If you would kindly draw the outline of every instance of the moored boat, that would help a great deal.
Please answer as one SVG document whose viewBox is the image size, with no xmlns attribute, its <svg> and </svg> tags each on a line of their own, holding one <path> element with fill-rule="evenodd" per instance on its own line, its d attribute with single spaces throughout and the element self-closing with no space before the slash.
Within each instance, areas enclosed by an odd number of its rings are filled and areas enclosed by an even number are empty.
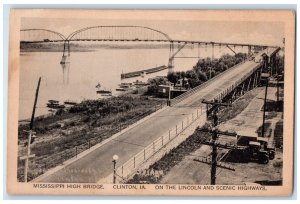
<svg viewBox="0 0 300 204">
<path fill-rule="evenodd" d="M 78 103 L 76 101 L 68 100 L 64 102 L 64 104 L 69 105 L 76 105 Z"/>
<path fill-rule="evenodd" d="M 139 87 L 145 86 L 150 84 L 149 83 L 137 80 L 134 82 L 133 81 L 134 86 L 138 88 Z"/>
<path fill-rule="evenodd" d="M 120 84 L 119 83 L 119 88 L 116 88 L 116 91 L 124 91 L 133 90 L 135 88 L 133 83 L 127 82 L 128 83 L 124 82 Z"/>
<path fill-rule="evenodd" d="M 105 89 L 99 89 L 101 88 L 101 84 L 99 82 L 96 86 L 96 87 L 98 90 L 97 89 L 96 93 L 101 95 L 102 96 L 112 96 L 112 91 L 110 90 L 108 90 L 104 88 Z"/>
<path fill-rule="evenodd" d="M 54 109 L 60 109 L 65 108 L 65 105 L 61 105 L 60 106 L 59 101 L 55 100 L 48 100 L 47 107 Z"/>
</svg>

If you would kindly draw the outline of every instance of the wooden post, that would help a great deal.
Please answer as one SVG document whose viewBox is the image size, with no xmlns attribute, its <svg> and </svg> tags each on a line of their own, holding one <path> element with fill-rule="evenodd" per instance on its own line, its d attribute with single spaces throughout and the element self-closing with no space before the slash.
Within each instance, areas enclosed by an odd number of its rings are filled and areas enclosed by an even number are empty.
<svg viewBox="0 0 300 204">
<path fill-rule="evenodd" d="M 212 139 L 213 146 L 212 147 L 212 155 L 211 172 L 211 185 L 215 185 L 216 183 L 216 176 L 217 160 L 217 149 L 216 142 L 217 138 L 217 134 L 216 130 L 213 134 Z M 216 127 L 218 125 L 218 121 L 217 110 L 215 110 L 213 115 L 214 121 L 212 122 L 214 122 L 213 126 Z"/>
<path fill-rule="evenodd" d="M 263 120 L 262 129 L 262 133 L 261 137 L 264 137 L 265 133 L 265 117 L 266 107 L 267 95 L 268 83 L 269 79 L 267 77 L 265 92 L 264 102 L 263 111 Z"/>
<path fill-rule="evenodd" d="M 32 131 L 33 129 L 34 119 L 36 107 L 39 91 L 40 84 L 41 80 L 41 77 L 39 77 L 37 88 L 36 90 L 34 104 L 31 118 L 29 134 L 28 133 L 27 150 L 27 155 L 25 159 L 24 174 L 24 181 L 27 182 L 28 182 L 28 173 L 29 159 L 31 156 L 31 142 L 33 131 Z"/>
<path fill-rule="evenodd" d="M 211 173 L 211 185 L 215 185 L 216 181 L 216 177 L 217 159 L 217 146 L 216 142 L 218 135 L 217 131 L 215 131 L 213 132 L 212 141 L 212 152 Z M 204 103 L 208 105 L 209 104 L 216 106 L 216 108 L 214 108 L 212 113 L 213 119 L 213 127 L 216 127 L 218 124 L 218 117 L 217 113 L 219 108 L 219 106 L 230 106 L 230 104 L 221 103 L 217 102 L 218 103 L 211 101 L 207 101 L 203 100 L 202 103 Z"/>
<path fill-rule="evenodd" d="M 277 111 L 279 111 L 279 78 L 277 74 L 277 85 L 276 83 L 277 87 Z"/>
<path fill-rule="evenodd" d="M 249 82 L 247 87 L 247 91 L 249 91 L 251 82 L 252 81 L 252 77 L 250 77 Z"/>
<path fill-rule="evenodd" d="M 241 93 L 241 97 L 244 93 L 244 90 L 245 82 L 243 82 Z"/>
</svg>

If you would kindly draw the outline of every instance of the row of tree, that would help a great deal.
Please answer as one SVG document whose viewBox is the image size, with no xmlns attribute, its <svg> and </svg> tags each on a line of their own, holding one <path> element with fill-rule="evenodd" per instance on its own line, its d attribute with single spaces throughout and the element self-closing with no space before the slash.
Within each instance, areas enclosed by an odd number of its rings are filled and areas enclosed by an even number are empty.
<svg viewBox="0 0 300 204">
<path fill-rule="evenodd" d="M 193 68 L 192 70 L 177 72 L 173 72 L 168 74 L 166 78 L 164 77 L 157 77 L 149 80 L 149 85 L 148 89 L 147 94 L 152 95 L 156 95 L 158 90 L 158 85 L 166 85 L 171 82 L 174 86 L 181 79 L 186 79 L 188 83 L 184 84 L 185 88 L 190 89 L 188 88 L 193 88 L 203 83 L 231 67 L 245 60 L 248 54 L 242 53 L 238 53 L 234 56 L 227 54 L 223 55 L 217 59 L 213 59 L 208 57 L 199 60 Z"/>
<path fill-rule="evenodd" d="M 175 85 L 177 81 L 184 78 L 188 79 L 188 83 L 186 88 L 193 88 L 203 83 L 209 79 L 217 75 L 231 67 L 245 60 L 247 55 L 244 53 L 239 53 L 233 56 L 228 54 L 226 54 L 222 56 L 218 59 L 205 58 L 199 60 L 192 70 L 190 70 L 186 71 L 169 73 L 167 77 L 167 79 Z"/>
</svg>

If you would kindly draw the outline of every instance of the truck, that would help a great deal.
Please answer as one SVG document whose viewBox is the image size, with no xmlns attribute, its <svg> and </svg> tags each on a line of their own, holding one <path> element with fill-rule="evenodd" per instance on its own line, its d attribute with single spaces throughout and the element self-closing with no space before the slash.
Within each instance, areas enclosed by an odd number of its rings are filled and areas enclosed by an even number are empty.
<svg viewBox="0 0 300 204">
<path fill-rule="evenodd" d="M 268 160 L 273 160 L 275 157 L 275 148 L 270 145 L 267 138 L 261 137 L 246 136 L 238 136 L 237 144 L 232 147 L 228 148 L 231 149 L 231 154 L 230 152 L 229 160 L 236 162 L 257 162 L 262 164 L 266 164 L 270 161 Z"/>
<path fill-rule="evenodd" d="M 257 161 L 258 163 L 265 164 L 266 164 L 270 161 L 268 160 L 273 160 L 275 157 L 275 148 L 270 145 L 267 138 L 261 137 L 244 137 L 251 140 L 248 141 L 248 145 L 244 146 L 239 146 L 243 148 L 244 148 L 244 152 L 247 154 L 243 156 L 249 161 Z M 255 140 L 253 139 L 256 138 Z"/>
</svg>

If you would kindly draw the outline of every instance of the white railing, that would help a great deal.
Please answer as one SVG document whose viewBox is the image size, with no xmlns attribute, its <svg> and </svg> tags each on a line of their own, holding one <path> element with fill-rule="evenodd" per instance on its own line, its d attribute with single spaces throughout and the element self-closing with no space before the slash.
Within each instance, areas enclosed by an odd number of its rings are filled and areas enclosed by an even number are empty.
<svg viewBox="0 0 300 204">
<path fill-rule="evenodd" d="M 116 170 L 117 175 L 126 180 L 126 178 L 132 174 L 138 167 L 151 157 L 165 146 L 175 138 L 181 134 L 181 133 L 198 119 L 199 119 L 202 114 L 205 113 L 205 109 L 201 107 L 199 107 L 201 108 L 194 111 L 194 112 L 190 114 L 186 117 L 179 123 L 173 128 L 154 141 L 146 147 L 141 151 L 131 158 L 121 166 L 117 168 L 117 172 Z"/>
<path fill-rule="evenodd" d="M 201 89 L 207 86 L 211 81 L 216 80 L 226 73 L 230 71 L 231 71 L 247 61 L 248 60 L 245 60 L 235 65 L 224 71 L 216 76 L 197 86 L 192 89 L 191 89 L 184 93 L 172 99 L 171 100 L 171 105 L 174 105 L 178 103 L 189 96 L 193 94 L 200 89 Z"/>
<path fill-rule="evenodd" d="M 219 93 L 215 98 L 216 99 L 219 101 L 220 101 L 231 92 L 238 86 L 240 85 L 249 77 L 256 71 L 257 71 L 257 69 L 261 67 L 261 64 L 259 64 L 252 69 L 246 74 L 241 78 L 238 80 L 233 84 L 228 87 L 224 90 Z"/>
</svg>

